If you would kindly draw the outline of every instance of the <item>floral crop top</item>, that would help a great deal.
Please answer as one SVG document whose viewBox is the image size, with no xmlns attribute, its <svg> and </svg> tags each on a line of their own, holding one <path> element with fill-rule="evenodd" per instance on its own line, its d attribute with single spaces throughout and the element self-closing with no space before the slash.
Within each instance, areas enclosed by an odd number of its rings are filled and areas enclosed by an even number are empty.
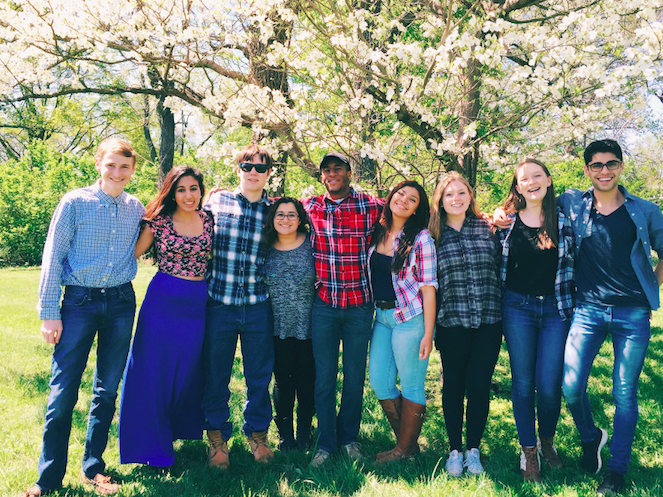
<svg viewBox="0 0 663 497">
<path fill-rule="evenodd" d="M 199 214 L 203 222 L 203 232 L 200 236 L 194 237 L 183 236 L 176 232 L 171 215 L 159 216 L 152 220 L 146 222 L 152 232 L 157 255 L 158 269 L 164 273 L 176 276 L 196 277 L 205 276 L 212 244 L 213 228 L 213 219 L 204 211 L 200 209 Z"/>
</svg>

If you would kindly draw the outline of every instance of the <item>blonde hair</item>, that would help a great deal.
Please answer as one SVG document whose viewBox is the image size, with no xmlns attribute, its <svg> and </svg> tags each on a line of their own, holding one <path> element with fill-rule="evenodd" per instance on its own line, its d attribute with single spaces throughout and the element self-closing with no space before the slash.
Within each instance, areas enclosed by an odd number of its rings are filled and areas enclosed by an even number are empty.
<svg viewBox="0 0 663 497">
<path fill-rule="evenodd" d="M 429 224 L 429 231 L 435 240 L 439 243 L 440 237 L 446 223 L 447 214 L 443 207 L 442 199 L 445 191 L 449 184 L 455 181 L 461 182 L 468 190 L 470 197 L 470 204 L 466 213 L 477 217 L 481 217 L 481 213 L 479 210 L 475 200 L 474 191 L 468 180 L 456 171 L 450 171 L 441 178 L 434 192 L 431 203 L 431 214 Z"/>
<path fill-rule="evenodd" d="M 107 138 L 100 143 L 95 156 L 95 161 L 100 162 L 103 158 L 105 154 L 110 153 L 118 154 L 128 158 L 133 158 L 134 166 L 136 163 L 136 154 L 134 150 L 128 142 L 124 140 L 116 138 Z"/>
</svg>

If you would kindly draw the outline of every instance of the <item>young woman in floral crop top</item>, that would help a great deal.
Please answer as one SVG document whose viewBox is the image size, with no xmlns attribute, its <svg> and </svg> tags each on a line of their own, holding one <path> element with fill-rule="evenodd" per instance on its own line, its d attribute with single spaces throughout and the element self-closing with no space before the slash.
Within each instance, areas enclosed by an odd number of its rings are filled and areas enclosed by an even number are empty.
<svg viewBox="0 0 663 497">
<path fill-rule="evenodd" d="M 213 225 L 212 218 L 201 209 L 204 187 L 201 172 L 187 166 L 177 166 L 170 171 L 159 194 L 147 207 L 143 229 L 136 245 L 135 256 L 139 257 L 154 243 L 159 270 L 150 284 L 139 314 L 138 323 L 124 377 L 120 411 L 119 436 L 121 463 L 139 463 L 166 468 L 174 464 L 173 439 L 201 439 L 203 419 L 201 406 L 204 382 L 202 355 L 207 294 L 205 276 L 212 243 Z"/>
</svg>

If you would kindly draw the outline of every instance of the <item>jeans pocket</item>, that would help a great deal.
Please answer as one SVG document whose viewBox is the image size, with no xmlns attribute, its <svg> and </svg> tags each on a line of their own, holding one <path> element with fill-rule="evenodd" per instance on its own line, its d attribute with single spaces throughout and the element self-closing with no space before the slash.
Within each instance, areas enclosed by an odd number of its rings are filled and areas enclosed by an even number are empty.
<svg viewBox="0 0 663 497">
<path fill-rule="evenodd" d="M 66 287 L 64 297 L 62 303 L 62 307 L 79 307 L 85 304 L 88 300 L 88 292 L 86 288 L 80 288 Z"/>
<path fill-rule="evenodd" d="M 132 286 L 129 287 L 125 289 L 120 289 L 118 293 L 120 300 L 122 300 L 131 303 L 135 305 L 136 300 L 135 293 L 135 292 Z"/>
<path fill-rule="evenodd" d="M 527 301 L 527 296 L 519 293 L 508 290 L 505 290 L 503 297 L 503 304 L 514 307 L 522 307 L 526 305 Z"/>
</svg>

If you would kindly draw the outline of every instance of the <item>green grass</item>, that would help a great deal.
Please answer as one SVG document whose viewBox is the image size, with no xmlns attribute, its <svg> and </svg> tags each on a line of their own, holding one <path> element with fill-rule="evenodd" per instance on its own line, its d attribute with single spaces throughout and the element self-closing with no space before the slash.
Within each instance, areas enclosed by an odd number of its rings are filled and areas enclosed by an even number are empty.
<svg viewBox="0 0 663 497">
<path fill-rule="evenodd" d="M 231 388 L 233 392 L 231 411 L 236 434 L 230 443 L 231 469 L 224 474 L 206 468 L 206 444 L 198 441 L 176 442 L 177 462 L 171 474 L 163 475 L 141 465 L 119 465 L 116 422 L 112 425 L 110 441 L 105 457 L 111 474 L 124 484 L 119 495 L 170 496 L 373 496 L 594 496 L 598 479 L 578 470 L 579 440 L 568 410 L 564 406 L 556 441 L 567 469 L 545 472 L 543 485 L 523 484 L 518 469 L 519 449 L 510 401 L 510 380 L 507 355 L 503 349 L 495 372 L 490 415 L 482 446 L 482 457 L 486 471 L 485 476 L 448 479 L 443 470 L 447 449 L 439 383 L 439 353 L 432 354 L 427 380 L 428 414 L 420 441 L 424 452 L 413 461 L 379 467 L 370 462 L 356 464 L 338 456 L 321 469 L 313 470 L 308 467 L 310 456 L 300 452 L 285 456 L 278 453 L 274 463 L 265 467 L 256 465 L 240 432 L 244 391 L 241 376 L 241 360 L 237 358 Z M 0 495 L 15 495 L 35 481 L 48 388 L 52 347 L 43 342 L 35 309 L 39 269 L 0 269 L 0 432 Z M 652 340 L 640 383 L 640 418 L 634 446 L 634 459 L 627 477 L 627 496 L 663 496 L 663 363 L 663 311 L 655 314 Z M 69 450 L 69 463 L 63 489 L 53 496 L 87 496 L 90 490 L 79 483 L 80 466 L 89 404 L 94 357 L 92 353 L 75 411 Z M 590 384 L 592 407 L 598 424 L 610 430 L 614 408 L 611 396 L 611 346 L 605 343 L 597 360 Z M 359 439 L 368 455 L 391 448 L 394 441 L 375 396 L 367 384 L 362 427 Z M 142 266 L 134 284 L 140 302 L 154 270 L 152 266 Z M 276 446 L 276 431 L 272 425 L 270 439 Z"/>
</svg>

